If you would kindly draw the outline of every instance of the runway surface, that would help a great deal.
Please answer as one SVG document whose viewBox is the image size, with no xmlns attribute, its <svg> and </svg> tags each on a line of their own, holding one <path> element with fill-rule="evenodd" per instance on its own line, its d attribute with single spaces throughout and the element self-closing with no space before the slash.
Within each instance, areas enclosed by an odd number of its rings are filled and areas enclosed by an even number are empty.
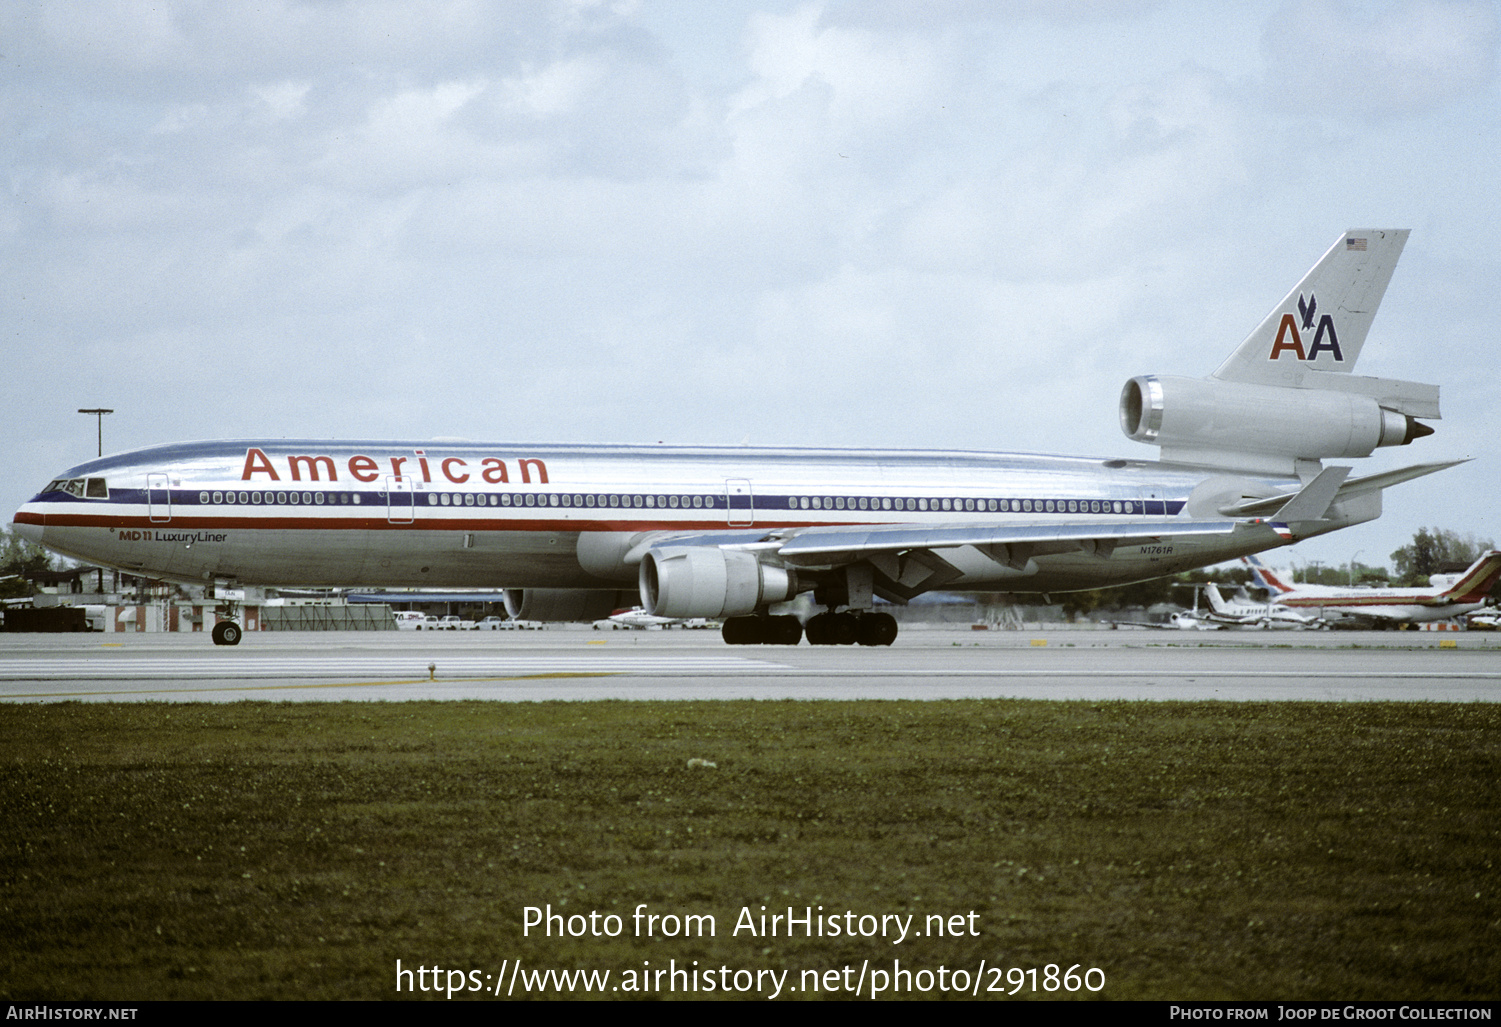
<svg viewBox="0 0 1501 1027">
<path fill-rule="evenodd" d="M 725 646 L 714 631 L 602 632 L 560 627 L 529 633 L 298 632 L 248 634 L 238 647 L 214 647 L 203 634 L 0 635 L 0 701 L 307 701 L 461 699 L 508 701 L 638 699 L 901 699 L 1022 698 L 1069 700 L 1501 701 L 1501 636 L 1496 633 L 1357 632 L 1197 633 L 1047 629 L 975 632 L 962 628 L 907 628 L 892 648 Z"/>
</svg>

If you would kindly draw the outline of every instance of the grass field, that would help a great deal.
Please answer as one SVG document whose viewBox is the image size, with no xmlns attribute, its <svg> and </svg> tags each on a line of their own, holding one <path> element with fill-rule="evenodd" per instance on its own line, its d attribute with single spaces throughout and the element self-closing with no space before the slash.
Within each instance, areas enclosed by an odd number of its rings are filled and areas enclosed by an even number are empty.
<svg viewBox="0 0 1501 1027">
<path fill-rule="evenodd" d="M 407 970 L 402 997 L 442 998 L 454 981 L 487 989 L 535 970 L 610 971 L 606 995 L 845 997 L 856 975 L 938 998 L 959 984 L 1049 998 L 1061 972 L 1104 971 L 1071 995 L 1112 999 L 1491 999 L 1501 996 L 1501 706 L 1436 704 L 950 702 L 63 704 L 0 707 L 0 998 L 397 998 L 397 961 Z M 619 929 L 618 937 L 522 934 L 526 906 Z M 838 914 L 841 934 L 761 935 L 759 916 Z M 912 915 L 907 938 L 846 936 L 861 918 Z M 714 936 L 682 935 L 685 915 L 714 916 Z M 663 917 L 638 937 L 633 911 Z"/>
</svg>

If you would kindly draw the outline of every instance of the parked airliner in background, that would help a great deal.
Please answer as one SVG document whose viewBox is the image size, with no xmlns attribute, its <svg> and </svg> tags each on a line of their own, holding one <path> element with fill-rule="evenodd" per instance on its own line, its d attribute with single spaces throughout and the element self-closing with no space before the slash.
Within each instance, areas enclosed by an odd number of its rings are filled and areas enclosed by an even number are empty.
<svg viewBox="0 0 1501 1027">
<path fill-rule="evenodd" d="M 1355 588 L 1293 583 L 1289 574 L 1267 568 L 1252 556 L 1245 558 L 1257 583 L 1270 592 L 1275 602 L 1291 608 L 1313 610 L 1362 623 L 1383 626 L 1451 619 L 1482 609 L 1501 580 L 1501 550 L 1491 550 L 1480 557 L 1463 573 L 1451 575 L 1432 575 L 1428 588 Z"/>
<path fill-rule="evenodd" d="M 269 440 L 182 443 L 91 460 L 62 472 L 14 515 L 16 532 L 68 556 L 151 577 L 223 585 L 510 587 L 505 603 L 514 618 L 590 621 L 637 602 L 655 616 L 722 618 L 726 642 L 890 645 L 897 633 L 896 619 L 873 608 L 876 596 L 899 604 L 929 590 L 1048 593 L 1118 585 L 1217 563 L 1378 518 L 1384 488 L 1460 462 L 1424 464 L 1352 478 L 1348 466 L 1323 466 L 1322 460 L 1362 457 L 1433 433 L 1420 419 L 1439 418 L 1438 387 L 1351 374 L 1407 236 L 1407 230 L 1350 230 L 1207 379 L 1144 375 L 1126 382 L 1118 413 L 1126 436 L 1160 447 L 1160 460 L 1078 458 L 972 452 Z M 825 609 L 806 622 L 772 610 L 804 593 Z M 239 626 L 222 620 L 213 631 L 220 645 L 239 641 Z"/>
</svg>

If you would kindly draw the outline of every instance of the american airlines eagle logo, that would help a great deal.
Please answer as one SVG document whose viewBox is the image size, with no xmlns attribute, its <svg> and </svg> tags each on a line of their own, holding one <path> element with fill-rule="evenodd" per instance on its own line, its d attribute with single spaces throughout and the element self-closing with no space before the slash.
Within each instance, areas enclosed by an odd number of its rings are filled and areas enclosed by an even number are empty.
<svg viewBox="0 0 1501 1027">
<path fill-rule="evenodd" d="M 1306 298 L 1300 293 L 1297 305 L 1298 314 L 1284 312 L 1269 357 L 1273 361 L 1281 359 L 1285 353 L 1291 353 L 1297 361 L 1314 362 L 1322 351 L 1331 353 L 1333 361 L 1342 362 L 1343 358 L 1333 318 L 1328 312 L 1318 316 L 1316 295 L 1310 293 Z M 1313 332 L 1312 344 L 1305 349 L 1304 334 Z M 1315 329 L 1315 317 L 1319 318 Z"/>
<path fill-rule="evenodd" d="M 1306 303 L 1300 293 L 1298 309 L 1302 319 L 1302 328 L 1305 332 L 1313 327 L 1313 320 L 1317 307 L 1316 296 L 1311 296 Z"/>
</svg>

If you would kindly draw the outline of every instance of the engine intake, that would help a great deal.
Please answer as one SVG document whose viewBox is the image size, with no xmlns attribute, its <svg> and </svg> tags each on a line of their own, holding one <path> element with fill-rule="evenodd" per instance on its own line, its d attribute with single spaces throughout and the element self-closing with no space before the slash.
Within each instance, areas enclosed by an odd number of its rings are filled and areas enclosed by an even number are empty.
<svg viewBox="0 0 1501 1027">
<path fill-rule="evenodd" d="M 647 612 L 654 615 L 679 618 L 737 616 L 751 613 L 761 606 L 791 599 L 796 591 L 796 575 L 789 569 L 762 563 L 751 553 L 700 546 L 654 548 L 640 561 L 639 580 L 641 601 Z"/>
</svg>

